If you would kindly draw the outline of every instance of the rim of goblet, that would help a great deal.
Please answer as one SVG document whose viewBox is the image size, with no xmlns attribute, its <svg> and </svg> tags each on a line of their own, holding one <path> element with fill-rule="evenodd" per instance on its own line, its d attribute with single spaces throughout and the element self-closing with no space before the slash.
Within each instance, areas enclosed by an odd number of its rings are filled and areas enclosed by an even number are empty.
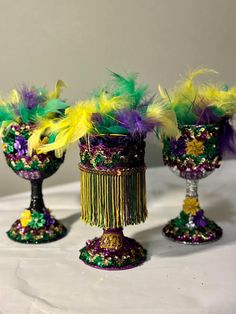
<svg viewBox="0 0 236 314">
<path fill-rule="evenodd" d="M 218 121 L 220 122 L 205 124 L 182 124 L 184 125 L 178 124 L 179 129 L 180 128 L 187 127 L 203 127 L 210 126 L 208 127 L 213 126 L 217 126 L 223 121 Z"/>
</svg>

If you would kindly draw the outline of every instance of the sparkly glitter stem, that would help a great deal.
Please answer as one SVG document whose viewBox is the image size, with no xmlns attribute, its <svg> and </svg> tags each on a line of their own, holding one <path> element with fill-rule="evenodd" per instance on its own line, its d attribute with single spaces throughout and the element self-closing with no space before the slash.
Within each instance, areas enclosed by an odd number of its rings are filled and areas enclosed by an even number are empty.
<svg viewBox="0 0 236 314">
<path fill-rule="evenodd" d="M 43 199 L 42 188 L 42 186 L 43 180 L 39 179 L 41 180 L 31 180 L 31 200 L 29 208 L 31 211 L 44 212 L 45 207 Z"/>
<path fill-rule="evenodd" d="M 201 210 L 200 207 L 198 197 L 198 180 L 191 179 L 187 179 L 186 182 L 186 197 L 184 203 L 183 207 L 186 206 L 185 202 L 191 201 L 192 200 L 197 205 L 195 206 L 194 207 L 194 215 Z M 190 221 L 192 221 L 192 216 L 193 212 L 191 212 L 189 218 Z"/>
<path fill-rule="evenodd" d="M 187 181 L 186 179 L 186 197 L 193 197 L 198 198 L 198 180 L 192 180 L 188 179 Z"/>
</svg>

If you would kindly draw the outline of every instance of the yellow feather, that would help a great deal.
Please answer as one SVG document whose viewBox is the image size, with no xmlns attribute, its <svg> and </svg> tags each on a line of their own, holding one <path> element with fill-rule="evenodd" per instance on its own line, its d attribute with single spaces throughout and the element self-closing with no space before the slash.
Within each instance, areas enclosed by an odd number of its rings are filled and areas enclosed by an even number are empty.
<svg viewBox="0 0 236 314">
<path fill-rule="evenodd" d="M 171 105 L 173 109 L 177 106 L 181 105 L 182 104 L 191 104 L 196 103 L 199 101 L 201 105 L 201 96 L 199 90 L 200 86 L 197 85 L 199 84 L 194 84 L 193 80 L 198 76 L 208 73 L 218 73 L 212 69 L 204 68 L 200 68 L 202 69 L 196 69 L 191 72 L 187 74 L 186 78 L 183 80 L 178 82 L 176 87 L 172 90 L 171 95 Z M 167 94 L 160 88 L 159 87 L 159 92 L 162 98 L 168 102 L 169 104 L 170 100 Z"/>
<path fill-rule="evenodd" d="M 61 93 L 63 88 L 68 86 L 61 80 L 58 80 L 54 89 L 54 90 L 48 93 L 48 99 L 52 99 L 59 98 L 59 97 Z"/>
<path fill-rule="evenodd" d="M 169 99 L 167 94 L 166 93 L 159 84 L 158 86 L 158 90 L 162 98 L 168 100 Z"/>
<path fill-rule="evenodd" d="M 33 132 L 29 139 L 28 140 L 28 149 L 29 155 L 33 155 L 33 151 L 36 151 L 38 154 L 40 150 L 40 146 L 45 142 L 40 140 L 44 134 L 45 137 L 47 135 L 47 131 L 52 125 L 53 121 L 49 119 L 44 119 L 40 124 Z"/>
<path fill-rule="evenodd" d="M 208 85 L 200 86 L 199 93 L 207 104 L 210 106 L 213 106 L 218 108 L 224 111 L 225 114 L 231 115 L 235 113 L 236 111 L 236 87 L 233 87 L 227 90 L 222 90 L 222 88 L 216 85 L 210 84 Z"/>
<path fill-rule="evenodd" d="M 157 101 L 148 107 L 147 113 L 147 117 L 151 119 L 160 123 L 160 136 L 162 137 L 164 136 L 176 138 L 179 137 L 179 130 L 177 125 L 176 116 L 174 112 L 166 107 L 165 105 L 160 103 Z"/>
<path fill-rule="evenodd" d="M 99 112 L 102 114 L 106 113 L 110 111 L 115 110 L 122 108 L 126 106 L 128 102 L 128 99 L 122 96 L 115 96 L 111 98 L 110 99 L 106 93 L 102 93 L 99 98 Z"/>
<path fill-rule="evenodd" d="M 68 146 L 70 144 L 77 141 L 88 133 L 92 127 L 91 119 L 91 115 L 95 112 L 96 104 L 95 100 L 93 99 L 91 100 L 77 103 L 76 105 L 71 107 L 67 108 L 65 113 L 65 117 L 53 123 L 50 127 L 50 133 L 54 133 L 57 134 L 54 142 L 49 144 L 43 145 L 40 146 L 39 151 L 41 153 L 45 153 L 49 151 L 55 150 L 57 156 L 61 157 Z"/>
<path fill-rule="evenodd" d="M 6 134 L 8 130 L 8 128 L 12 125 L 16 123 L 17 122 L 11 121 L 3 121 L 0 128 L 0 136 L 2 136 L 4 132 L 4 134 Z"/>
<path fill-rule="evenodd" d="M 207 68 L 198 68 L 200 69 L 196 69 L 190 72 L 189 73 L 187 76 L 188 77 L 187 80 L 192 81 L 193 81 L 194 78 L 201 75 L 208 73 L 212 73 L 217 74 L 219 73 L 215 71 L 215 70 Z"/>
<path fill-rule="evenodd" d="M 10 93 L 8 98 L 6 99 L 0 99 L 0 105 L 14 104 L 18 104 L 20 101 L 20 96 L 17 90 L 15 89 L 13 89 Z"/>
<path fill-rule="evenodd" d="M 8 99 L 7 100 L 8 103 L 14 104 L 18 104 L 20 101 L 20 96 L 17 90 L 15 89 L 13 89 L 10 94 Z"/>
<path fill-rule="evenodd" d="M 89 100 L 83 101 L 77 103 L 73 106 L 69 107 L 65 110 L 65 117 L 57 120 L 51 123 L 49 130 L 50 134 L 56 134 L 55 141 L 49 144 L 41 144 L 39 148 L 37 144 L 39 141 L 39 135 L 36 130 L 35 139 L 34 137 L 32 141 L 34 146 L 36 145 L 38 153 L 45 153 L 54 150 L 57 157 L 61 157 L 66 149 L 67 149 L 68 145 L 77 141 L 89 133 L 93 127 L 91 120 L 92 114 L 98 112 L 102 114 L 106 114 L 111 111 L 119 109 L 127 105 L 128 99 L 120 96 L 113 97 L 109 98 L 107 94 L 102 93 L 99 98 L 93 98 Z M 40 131 L 39 129 L 39 133 L 45 131 L 42 126 Z"/>
</svg>

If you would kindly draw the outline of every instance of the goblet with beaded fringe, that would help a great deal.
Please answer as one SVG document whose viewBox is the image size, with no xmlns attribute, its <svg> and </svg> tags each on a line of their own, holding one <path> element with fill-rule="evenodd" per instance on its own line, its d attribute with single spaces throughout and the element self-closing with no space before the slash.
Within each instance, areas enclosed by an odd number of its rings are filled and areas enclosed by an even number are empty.
<svg viewBox="0 0 236 314">
<path fill-rule="evenodd" d="M 86 246 L 80 250 L 80 259 L 90 266 L 107 270 L 118 270 L 131 268 L 142 264 L 146 258 L 146 251 L 138 242 L 123 235 L 123 227 L 127 225 L 132 225 L 144 222 L 147 216 L 146 201 L 144 156 L 145 144 L 143 138 L 136 142 L 131 136 L 110 136 L 90 136 L 89 140 L 84 138 L 79 141 L 81 161 L 80 165 L 81 179 L 81 201 L 82 205 L 81 218 L 85 223 L 103 228 L 103 233 L 101 237 L 86 241 Z"/>
</svg>

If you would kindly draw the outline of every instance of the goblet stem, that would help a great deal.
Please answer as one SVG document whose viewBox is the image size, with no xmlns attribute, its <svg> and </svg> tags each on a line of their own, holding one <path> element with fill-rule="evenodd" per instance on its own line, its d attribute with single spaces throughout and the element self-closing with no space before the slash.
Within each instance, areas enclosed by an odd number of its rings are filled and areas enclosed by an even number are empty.
<svg viewBox="0 0 236 314">
<path fill-rule="evenodd" d="M 100 238 L 96 238 L 92 240 L 88 240 L 85 247 L 80 251 L 80 259 L 90 266 L 106 270 L 119 270 L 131 268 L 135 267 L 141 264 L 146 260 L 146 256 L 147 252 L 140 244 L 133 239 L 124 236 L 123 232 L 123 228 L 108 228 L 103 230 L 103 234 Z"/>
<path fill-rule="evenodd" d="M 186 181 L 186 197 L 193 197 L 198 198 L 198 180 L 194 180 L 188 179 Z"/>
<path fill-rule="evenodd" d="M 45 207 L 43 199 L 42 188 L 42 186 L 43 180 L 39 179 L 40 180 L 31 180 L 31 200 L 29 208 L 29 210 L 34 211 L 40 212 L 40 213 L 44 212 Z"/>
<path fill-rule="evenodd" d="M 191 198 L 195 200 L 195 201 L 198 205 L 196 209 L 196 213 L 197 212 L 203 209 L 201 209 L 199 204 L 198 193 L 198 180 L 188 179 L 186 181 L 186 199 L 189 198 Z"/>
<path fill-rule="evenodd" d="M 184 201 L 182 210 L 179 216 L 173 219 L 163 228 L 163 232 L 168 238 L 181 243 L 190 244 L 197 244 L 211 242 L 219 239 L 222 235 L 222 230 L 217 224 L 205 217 L 204 212 L 201 208 L 199 204 L 198 197 L 198 180 L 190 179 L 186 179 L 186 196 Z"/>
<path fill-rule="evenodd" d="M 42 191 L 42 187 L 43 179 L 38 179 L 36 180 L 31 180 L 31 200 L 29 208 L 22 214 L 20 219 L 16 220 L 7 233 L 10 238 L 15 241 L 25 243 L 30 243 L 34 244 L 41 243 L 45 243 L 55 241 L 65 236 L 67 231 L 65 227 L 51 215 L 50 211 L 46 208 L 44 204 Z"/>
</svg>

